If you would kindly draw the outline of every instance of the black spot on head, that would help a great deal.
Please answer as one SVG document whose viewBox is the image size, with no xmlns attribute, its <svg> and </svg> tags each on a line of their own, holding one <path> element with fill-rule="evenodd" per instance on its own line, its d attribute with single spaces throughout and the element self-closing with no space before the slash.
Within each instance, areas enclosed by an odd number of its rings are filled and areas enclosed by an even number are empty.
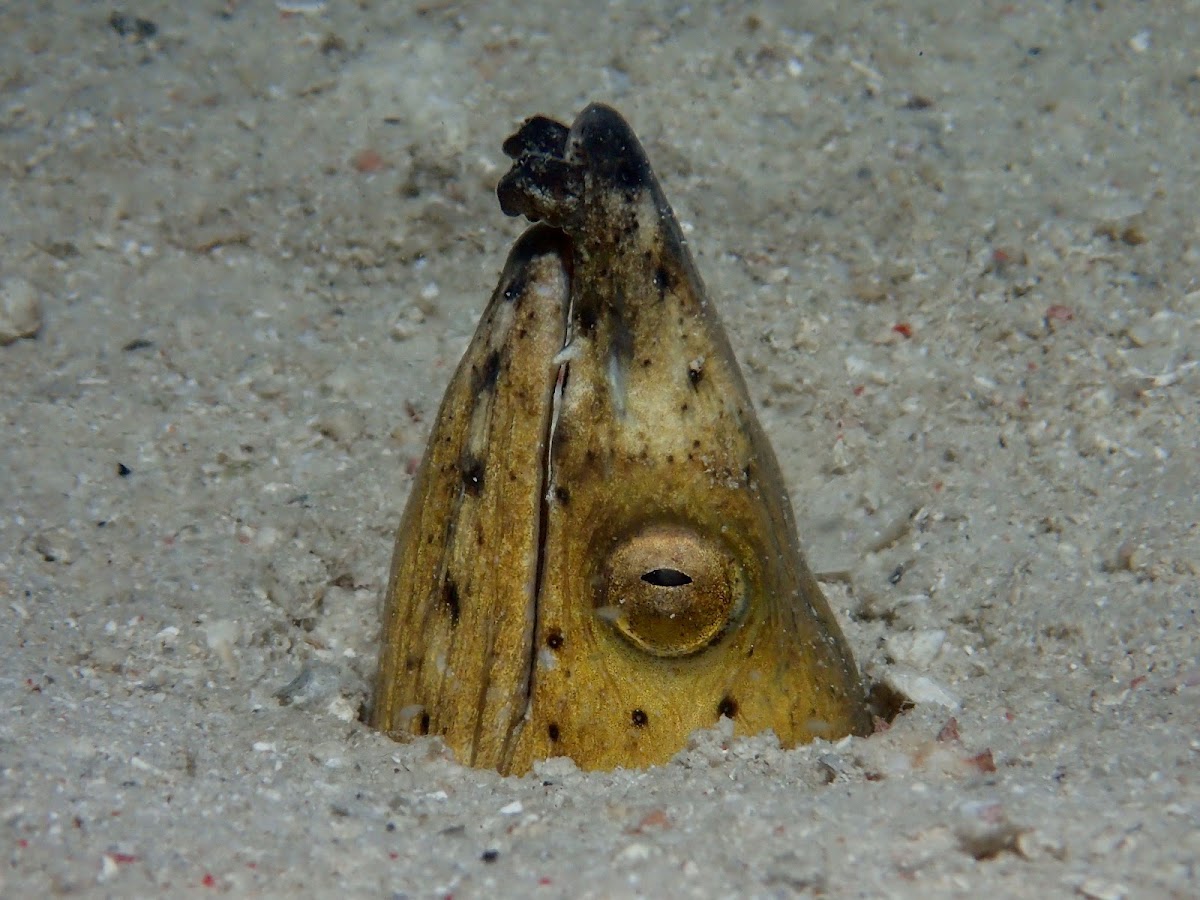
<svg viewBox="0 0 1200 900">
<path fill-rule="evenodd" d="M 552 742 L 558 742 L 560 735 L 560 731 L 559 726 L 555 723 L 550 723 L 548 726 L 547 731 L 549 738 Z"/>
<path fill-rule="evenodd" d="M 575 434 L 569 420 L 565 417 L 560 419 L 553 435 L 553 440 L 555 448 L 560 451 L 574 440 Z"/>
<path fill-rule="evenodd" d="M 452 577 L 447 575 L 443 583 L 441 602 L 443 607 L 448 611 L 452 624 L 456 625 L 459 621 L 461 610 L 459 592 L 456 584 Z"/>
<path fill-rule="evenodd" d="M 419 724 L 419 734 L 424 735 L 428 735 L 431 721 L 429 713 L 423 712 L 420 717 Z"/>
<path fill-rule="evenodd" d="M 479 496 L 484 486 L 484 467 L 483 462 L 468 453 L 461 464 L 461 474 L 464 487 L 467 493 L 473 496 Z"/>
<path fill-rule="evenodd" d="M 674 287 L 675 280 L 672 274 L 663 266 L 658 266 L 655 271 L 653 281 L 661 299 Z"/>
<path fill-rule="evenodd" d="M 738 702 L 731 696 L 727 695 L 722 698 L 717 707 L 718 716 L 723 716 L 731 719 L 735 717 L 738 711 Z"/>
<path fill-rule="evenodd" d="M 597 326 L 597 311 L 593 305 L 589 304 L 582 307 L 579 312 L 579 327 L 584 334 L 590 336 L 594 334 Z"/>
<path fill-rule="evenodd" d="M 485 863 L 493 863 L 497 861 L 500 854 L 498 850 L 492 849 L 487 849 L 481 855 L 481 860 Z"/>
<path fill-rule="evenodd" d="M 472 393 L 477 396 L 481 393 L 491 391 L 495 386 L 500 372 L 501 360 L 499 351 L 493 350 L 488 355 L 483 364 L 482 368 L 476 369 L 473 375 L 473 388 Z"/>
<path fill-rule="evenodd" d="M 637 708 L 632 711 L 631 716 L 631 722 L 634 727 L 643 728 L 647 726 L 649 720 L 647 714 L 644 710 Z"/>
<path fill-rule="evenodd" d="M 556 628 L 549 629 L 546 641 L 549 648 L 553 650 L 558 650 L 564 645 L 564 639 L 560 629 Z"/>
<path fill-rule="evenodd" d="M 560 485 L 555 487 L 554 494 L 557 501 L 564 506 L 568 505 L 570 500 L 570 493 L 568 488 Z"/>
<path fill-rule="evenodd" d="M 503 291 L 503 297 L 506 302 L 513 302 L 523 294 L 527 287 L 527 278 L 525 269 L 523 267 Z"/>
</svg>

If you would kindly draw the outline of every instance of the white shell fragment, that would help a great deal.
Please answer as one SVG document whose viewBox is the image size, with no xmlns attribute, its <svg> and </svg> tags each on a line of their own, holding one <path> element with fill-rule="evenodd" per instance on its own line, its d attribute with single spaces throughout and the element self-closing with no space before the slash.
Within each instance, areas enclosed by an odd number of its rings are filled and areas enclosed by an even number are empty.
<svg viewBox="0 0 1200 900">
<path fill-rule="evenodd" d="M 932 704 L 958 711 L 961 707 L 961 699 L 947 688 L 928 676 L 901 666 L 893 666 L 888 668 L 881 680 L 889 688 L 915 704 Z"/>
</svg>

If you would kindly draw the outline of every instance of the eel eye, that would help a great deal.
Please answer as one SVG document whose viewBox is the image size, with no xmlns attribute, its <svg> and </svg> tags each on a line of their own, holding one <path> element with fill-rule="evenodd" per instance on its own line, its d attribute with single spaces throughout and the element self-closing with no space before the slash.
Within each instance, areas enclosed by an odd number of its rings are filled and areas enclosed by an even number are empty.
<svg viewBox="0 0 1200 900">
<path fill-rule="evenodd" d="M 746 605 L 746 588 L 737 560 L 724 544 L 679 525 L 653 525 L 635 533 L 618 545 L 606 560 L 597 597 L 597 614 L 634 646 L 647 653 L 663 657 L 680 657 L 698 652 L 718 640 L 743 612 Z"/>
</svg>

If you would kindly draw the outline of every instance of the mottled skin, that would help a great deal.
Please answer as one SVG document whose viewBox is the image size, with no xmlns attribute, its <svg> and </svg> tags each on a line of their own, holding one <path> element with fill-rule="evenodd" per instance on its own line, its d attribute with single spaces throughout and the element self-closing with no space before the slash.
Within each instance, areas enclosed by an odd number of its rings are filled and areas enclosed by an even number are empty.
<svg viewBox="0 0 1200 900">
<path fill-rule="evenodd" d="M 663 763 L 684 746 L 689 734 L 727 714 L 741 734 L 773 729 L 784 745 L 870 731 L 863 689 L 847 645 L 800 552 L 792 511 L 775 457 L 758 423 L 735 358 L 688 253 L 677 222 L 629 125 L 611 108 L 592 104 L 568 127 L 539 116 L 528 121 L 503 147 L 516 163 L 497 188 L 503 211 L 539 222 L 516 246 L 477 333 L 447 392 L 399 532 L 387 605 L 373 723 L 392 734 L 440 733 L 462 762 L 522 774 L 535 760 L 563 754 L 589 770 Z"/>
</svg>

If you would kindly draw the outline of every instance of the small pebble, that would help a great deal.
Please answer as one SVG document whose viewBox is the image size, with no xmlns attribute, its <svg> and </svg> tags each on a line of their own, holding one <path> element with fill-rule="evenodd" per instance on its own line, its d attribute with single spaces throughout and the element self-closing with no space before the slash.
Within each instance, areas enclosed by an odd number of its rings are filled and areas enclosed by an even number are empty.
<svg viewBox="0 0 1200 900">
<path fill-rule="evenodd" d="M 53 526 L 42 530 L 33 535 L 33 550 L 47 562 L 71 565 L 78 556 L 81 549 L 81 545 L 77 537 L 66 529 L 58 526 Z"/>
<path fill-rule="evenodd" d="M 616 854 L 616 861 L 623 863 L 641 862 L 650 858 L 653 852 L 651 847 L 644 843 L 631 843 Z"/>
<path fill-rule="evenodd" d="M 317 417 L 315 424 L 316 430 L 324 436 L 343 445 L 349 445 L 363 433 L 365 426 L 365 419 L 362 413 L 355 409 L 344 405 L 340 405 L 326 410 Z"/>
<path fill-rule="evenodd" d="M 305 665 L 295 678 L 274 692 L 273 697 L 283 706 L 294 705 L 303 708 L 313 708 L 318 705 L 328 703 L 339 695 L 341 687 L 341 672 L 336 666 L 316 661 L 312 661 Z"/>
<path fill-rule="evenodd" d="M 1095 877 L 1088 877 L 1076 887 L 1076 892 L 1089 900 L 1122 900 L 1129 896 L 1129 888 L 1120 882 L 1114 882 Z"/>
<path fill-rule="evenodd" d="M 425 320 L 425 315 L 418 307 L 410 307 L 403 311 L 392 325 L 390 333 L 393 340 L 404 341 L 419 333 Z"/>
<path fill-rule="evenodd" d="M 13 277 L 0 282 L 0 346 L 7 345 L 23 338 L 32 338 L 39 332 L 42 323 L 40 299 L 36 290 L 28 281 L 18 277 Z"/>
<path fill-rule="evenodd" d="M 240 635 L 241 629 L 239 623 L 233 620 L 223 619 L 209 623 L 205 628 L 207 648 L 212 651 L 222 663 L 229 674 L 236 677 L 238 670 L 238 665 L 233 648 Z"/>
</svg>

